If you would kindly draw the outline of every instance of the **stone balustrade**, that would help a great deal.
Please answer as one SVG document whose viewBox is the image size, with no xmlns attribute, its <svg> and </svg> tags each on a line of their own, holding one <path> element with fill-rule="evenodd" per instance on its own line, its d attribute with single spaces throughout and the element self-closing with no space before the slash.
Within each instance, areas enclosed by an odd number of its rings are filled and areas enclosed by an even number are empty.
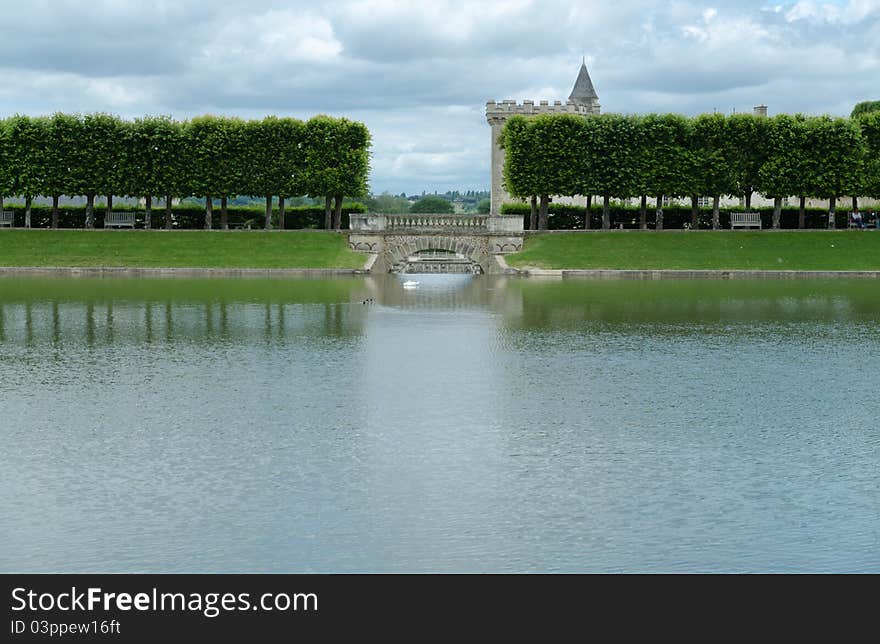
<svg viewBox="0 0 880 644">
<path fill-rule="evenodd" d="M 471 232 L 487 230 L 488 215 L 459 215 L 437 214 L 403 214 L 399 215 L 386 215 L 386 229 L 390 231 L 426 231 L 437 230 L 441 231 L 460 230 Z"/>
<path fill-rule="evenodd" d="M 485 214 L 373 214 L 351 213 L 350 218 L 350 230 L 354 233 L 393 233 L 410 232 L 456 234 L 471 234 L 488 233 L 521 234 L 523 229 L 523 220 L 521 216 L 492 216 Z"/>
</svg>

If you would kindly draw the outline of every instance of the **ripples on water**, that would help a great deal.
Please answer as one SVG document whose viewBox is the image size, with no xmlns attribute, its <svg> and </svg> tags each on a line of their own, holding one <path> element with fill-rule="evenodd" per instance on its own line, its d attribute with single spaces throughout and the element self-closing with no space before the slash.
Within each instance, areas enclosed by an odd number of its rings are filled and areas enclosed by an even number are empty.
<svg viewBox="0 0 880 644">
<path fill-rule="evenodd" d="M 393 277 L 327 280 L 3 280 L 0 284 L 0 410 L 5 455 L 0 465 L 0 571 L 880 571 L 880 457 L 878 385 L 880 300 L 874 283 L 772 282 L 549 282 L 461 276 L 405 276 L 421 283 L 411 291 Z"/>
</svg>

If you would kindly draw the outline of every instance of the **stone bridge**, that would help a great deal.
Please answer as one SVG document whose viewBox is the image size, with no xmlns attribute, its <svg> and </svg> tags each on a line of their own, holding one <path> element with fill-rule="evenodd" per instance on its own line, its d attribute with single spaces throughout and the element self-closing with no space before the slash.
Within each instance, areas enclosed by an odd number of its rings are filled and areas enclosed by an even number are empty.
<svg viewBox="0 0 880 644">
<path fill-rule="evenodd" d="M 503 271 L 495 256 L 520 251 L 523 241 L 523 221 L 521 216 L 493 216 L 481 214 L 354 214 L 350 216 L 349 246 L 352 250 L 375 254 L 377 258 L 373 266 L 374 272 L 405 272 L 499 273 Z"/>
</svg>

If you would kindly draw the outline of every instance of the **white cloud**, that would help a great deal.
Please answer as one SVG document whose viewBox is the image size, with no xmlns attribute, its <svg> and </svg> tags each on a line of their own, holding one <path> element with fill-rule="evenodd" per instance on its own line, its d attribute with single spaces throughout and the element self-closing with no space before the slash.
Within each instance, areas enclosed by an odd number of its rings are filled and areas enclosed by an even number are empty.
<svg viewBox="0 0 880 644">
<path fill-rule="evenodd" d="M 364 0 L 345 2 L 280 0 L 144 1 L 0 0 L 0 15 L 15 16 L 4 31 L 0 75 L 0 114 L 106 110 L 129 116 L 155 112 L 183 117 L 210 112 L 256 117 L 273 112 L 305 118 L 320 111 L 364 120 L 374 134 L 372 187 L 379 190 L 415 192 L 488 186 L 489 133 L 482 111 L 487 99 L 565 99 L 584 54 L 605 112 L 745 110 L 764 102 L 774 111 L 846 114 L 858 100 L 877 99 L 876 80 L 880 65 L 880 0 L 778 2 L 715 0 L 710 4 L 688 0 L 531 0 L 500 2 Z"/>
</svg>

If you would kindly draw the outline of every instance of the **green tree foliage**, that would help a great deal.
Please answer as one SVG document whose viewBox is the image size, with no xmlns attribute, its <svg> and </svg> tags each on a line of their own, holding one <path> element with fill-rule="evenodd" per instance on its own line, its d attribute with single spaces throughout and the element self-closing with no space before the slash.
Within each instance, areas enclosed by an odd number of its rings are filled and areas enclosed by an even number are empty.
<svg viewBox="0 0 880 644">
<path fill-rule="evenodd" d="M 862 195 L 880 199 L 880 110 L 864 114 L 857 119 L 861 132 L 865 155 L 862 176 Z"/>
<path fill-rule="evenodd" d="M 880 112 L 880 101 L 864 101 L 856 104 L 854 107 L 851 114 L 851 118 L 855 118 L 868 113 L 876 112 Z"/>
<path fill-rule="evenodd" d="M 808 179 L 807 162 L 807 121 L 802 115 L 794 116 L 781 114 L 766 120 L 764 129 L 765 137 L 764 143 L 765 159 L 758 172 L 758 181 L 756 187 L 762 194 L 774 198 L 773 228 L 777 230 L 780 226 L 783 197 L 791 195 L 801 195 L 805 192 Z"/>
<path fill-rule="evenodd" d="M 304 164 L 305 170 L 302 187 L 310 197 L 325 198 L 326 228 L 340 229 L 342 201 L 344 197 L 358 197 L 366 194 L 369 165 L 370 133 L 364 125 L 344 118 L 335 118 L 323 115 L 314 117 L 305 124 L 303 139 L 305 154 Z M 331 200 L 335 200 L 335 208 L 331 211 Z"/>
<path fill-rule="evenodd" d="M 206 202 L 205 228 L 211 230 L 213 223 L 213 198 L 224 195 L 224 166 L 231 152 L 227 135 L 228 125 L 227 120 L 213 116 L 207 115 L 192 119 L 185 127 L 185 138 L 191 164 L 192 181 L 190 187 L 194 195 L 205 198 Z"/>
<path fill-rule="evenodd" d="M 533 128 L 529 128 L 529 119 L 524 116 L 515 116 L 507 120 L 499 136 L 499 144 L 505 154 L 505 163 L 503 169 L 503 179 L 506 190 L 512 196 L 519 198 L 530 198 L 532 202 L 532 209 L 529 228 L 533 230 L 536 226 L 535 196 L 539 193 L 538 181 L 541 174 L 541 170 L 537 162 L 537 157 L 532 150 L 537 147 Z"/>
<path fill-rule="evenodd" d="M 854 119 L 781 115 L 770 118 L 745 114 L 707 114 L 691 119 L 675 114 L 635 116 L 604 115 L 585 118 L 569 115 L 514 116 L 507 121 L 499 141 L 505 152 L 504 183 L 511 196 L 524 199 L 538 195 L 602 194 L 604 198 L 603 225 L 608 226 L 609 199 L 620 198 L 649 195 L 658 197 L 657 228 L 663 226 L 663 197 L 692 197 L 691 224 L 698 224 L 697 196 L 713 196 L 712 227 L 720 227 L 720 196 L 735 194 L 743 195 L 749 208 L 754 190 L 775 199 L 772 225 L 780 228 L 783 196 L 800 196 L 799 227 L 805 227 L 805 197 L 828 198 L 832 212 L 837 198 L 843 195 L 879 195 L 880 183 L 880 112 L 871 112 Z M 644 226 L 644 204 L 640 216 Z"/>
<path fill-rule="evenodd" d="M 49 146 L 44 167 L 44 175 L 43 194 L 52 198 L 53 204 L 51 227 L 58 228 L 59 214 L 58 202 L 61 195 L 77 195 L 77 187 L 74 183 L 72 169 L 78 161 L 78 135 L 80 126 L 78 117 L 61 113 L 55 113 L 48 124 L 49 132 Z"/>
<path fill-rule="evenodd" d="M 189 195 L 188 175 L 189 165 L 184 153 L 187 148 L 182 124 L 164 116 L 148 116 L 137 120 L 129 127 L 125 128 L 125 138 L 124 149 L 128 159 L 123 190 L 127 196 L 144 196 L 147 201 L 147 227 L 152 227 L 152 197 L 162 197 L 166 198 L 165 228 L 172 228 L 171 198 Z"/>
<path fill-rule="evenodd" d="M 452 214 L 454 211 L 454 205 L 449 201 L 441 197 L 433 195 L 428 195 L 413 203 L 410 209 L 410 213 L 431 214 Z"/>
<path fill-rule="evenodd" d="M 806 137 L 809 144 L 807 158 L 808 194 L 829 200 L 829 227 L 835 227 L 836 199 L 849 192 L 861 182 L 860 178 L 865 152 L 859 125 L 853 120 L 824 116 L 808 119 Z"/>
<path fill-rule="evenodd" d="M 365 201 L 369 212 L 387 214 L 401 214 L 409 212 L 411 203 L 406 198 L 389 194 L 386 192 L 379 195 L 375 195 L 368 197 Z"/>
<path fill-rule="evenodd" d="M 265 197 L 265 226 L 267 230 L 271 228 L 272 196 L 278 195 L 285 183 L 282 171 L 284 159 L 280 150 L 279 139 L 283 136 L 280 119 L 276 117 L 268 117 L 260 121 L 248 121 L 244 127 L 245 147 L 248 151 L 248 162 L 251 166 L 245 177 L 245 181 L 242 192 L 255 196 L 259 195 Z"/>
<path fill-rule="evenodd" d="M 694 119 L 690 143 L 693 173 L 691 187 L 696 194 L 713 197 L 712 229 L 720 228 L 720 196 L 735 193 L 736 188 L 733 177 L 733 170 L 728 154 L 727 144 L 729 136 L 726 117 L 722 114 L 702 114 Z"/>
<path fill-rule="evenodd" d="M 489 214 L 491 207 L 491 203 L 490 199 L 482 199 L 476 203 L 476 212 L 480 214 Z"/>
<path fill-rule="evenodd" d="M 114 195 L 146 198 L 145 226 L 151 228 L 153 197 L 165 198 L 165 227 L 173 227 L 172 199 L 194 196 L 206 199 L 206 227 L 212 227 L 213 199 L 221 198 L 221 226 L 227 227 L 227 201 L 229 197 L 261 195 L 266 201 L 266 227 L 272 226 L 272 197 L 279 197 L 279 222 L 283 228 L 285 200 L 310 194 L 336 200 L 336 212 L 328 224 L 340 229 L 343 198 L 366 195 L 369 169 L 370 133 L 362 123 L 324 116 L 314 117 L 307 125 L 297 119 L 272 117 L 246 122 L 236 118 L 204 116 L 183 124 L 166 117 L 149 116 L 128 122 L 111 115 L 98 113 L 81 116 L 59 114 L 49 117 L 16 116 L 0 120 L 0 207 L 5 196 L 25 196 L 29 214 L 32 198 L 39 195 L 54 197 L 53 226 L 57 225 L 58 199 L 61 195 L 84 195 L 87 200 L 86 228 L 95 226 L 95 196 L 106 195 L 109 211 Z"/>
<path fill-rule="evenodd" d="M 11 142 L 9 136 L 9 128 L 7 119 L 0 119 L 0 211 L 3 211 L 3 202 L 4 198 L 14 195 L 14 181 L 13 177 L 14 167 L 13 160 L 11 154 Z"/>
<path fill-rule="evenodd" d="M 7 120 L 8 155 L 12 181 L 12 194 L 24 196 L 26 205 L 25 226 L 30 228 L 30 214 L 33 197 L 41 195 L 44 182 L 44 168 L 45 154 L 48 143 L 46 121 L 42 119 L 16 115 Z"/>
<path fill-rule="evenodd" d="M 623 199 L 639 195 L 642 183 L 643 163 L 646 159 L 641 153 L 643 131 L 640 117 L 607 114 L 582 120 L 585 126 L 586 144 L 580 147 L 580 157 L 586 161 L 575 165 L 585 178 L 578 190 L 578 194 L 602 194 L 603 201 L 602 227 L 607 230 L 610 226 L 610 197 Z"/>
<path fill-rule="evenodd" d="M 108 114 L 97 113 L 86 115 L 77 121 L 78 126 L 76 154 L 72 168 L 71 187 L 78 194 L 87 196 L 86 220 L 85 228 L 94 228 L 94 210 L 95 196 L 101 194 L 106 195 L 119 194 L 122 181 L 123 169 L 121 168 L 122 150 L 124 143 L 124 129 L 119 118 Z"/>
<path fill-rule="evenodd" d="M 749 114 L 734 114 L 728 118 L 728 124 L 727 155 L 730 160 L 737 194 L 744 196 L 746 209 L 750 210 L 752 194 L 760 182 L 759 172 L 766 159 L 766 148 L 767 130 L 769 121 L 766 117 Z"/>
<path fill-rule="evenodd" d="M 660 230 L 663 226 L 663 197 L 685 196 L 692 193 L 692 162 L 689 143 L 691 137 L 689 120 L 681 115 L 673 114 L 649 114 L 641 119 L 643 154 L 642 184 L 646 193 L 657 196 L 656 220 L 655 227 Z"/>
</svg>

